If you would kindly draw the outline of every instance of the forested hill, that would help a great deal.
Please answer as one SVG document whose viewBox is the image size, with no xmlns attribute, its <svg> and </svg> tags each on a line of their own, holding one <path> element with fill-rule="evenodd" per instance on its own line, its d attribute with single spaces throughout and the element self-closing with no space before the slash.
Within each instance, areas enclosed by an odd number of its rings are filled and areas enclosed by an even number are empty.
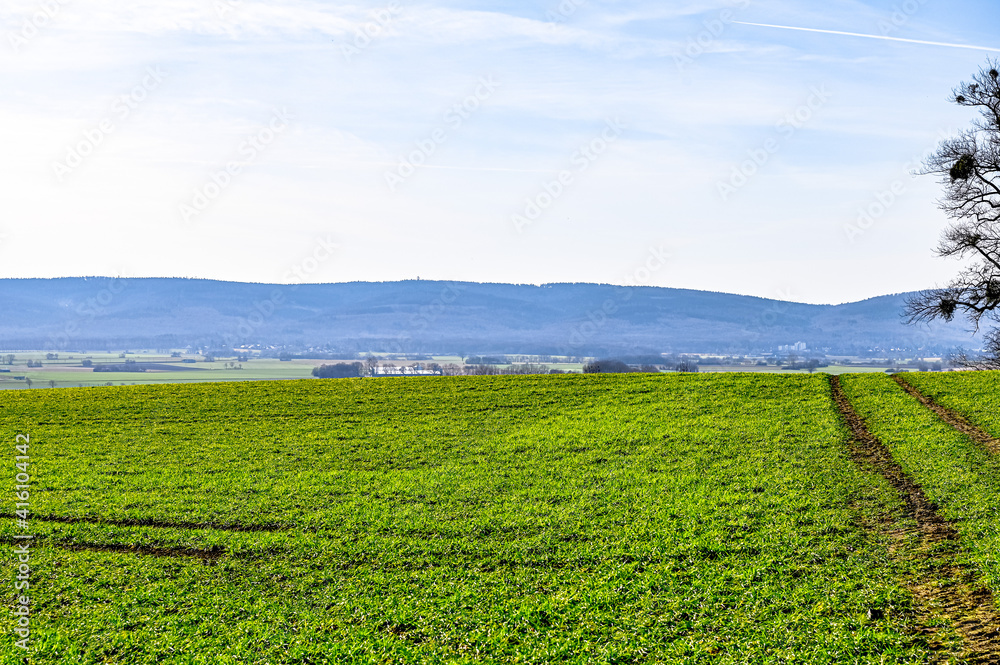
<svg viewBox="0 0 1000 665">
<path fill-rule="evenodd" d="M 424 281 L 298 285 L 272 285 L 186 279 L 154 278 L 0 279 L 0 349 L 66 350 L 201 346 L 224 347 L 257 344 L 305 348 L 323 346 L 340 351 L 371 351 L 459 353 L 521 353 L 594 355 L 607 352 L 702 352 L 751 353 L 802 342 L 814 350 L 857 355 L 873 349 L 925 350 L 933 353 L 978 345 L 960 323 L 918 328 L 902 324 L 900 314 L 906 293 L 835 306 L 801 304 L 710 292 L 652 287 L 621 287 L 591 284 L 522 285 Z"/>
</svg>

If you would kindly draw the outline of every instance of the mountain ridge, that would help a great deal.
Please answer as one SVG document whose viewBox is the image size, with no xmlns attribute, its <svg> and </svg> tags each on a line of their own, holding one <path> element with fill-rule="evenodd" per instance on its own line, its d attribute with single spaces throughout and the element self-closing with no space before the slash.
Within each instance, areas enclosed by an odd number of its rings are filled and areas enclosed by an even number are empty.
<svg viewBox="0 0 1000 665">
<path fill-rule="evenodd" d="M 88 348 L 217 348 L 253 345 L 302 348 L 322 347 L 348 352 L 384 351 L 404 353 L 532 353 L 562 355 L 593 355 L 603 353 L 682 352 L 765 353 L 802 341 L 815 351 L 847 355 L 899 350 L 940 354 L 960 346 L 975 347 L 977 340 L 960 325 L 904 326 L 900 316 L 907 293 L 889 294 L 837 305 L 801 303 L 754 296 L 664 287 L 561 282 L 538 285 L 427 280 L 309 284 L 278 284 L 183 278 L 121 278 L 91 276 L 79 277 L 0 279 L 0 349 L 78 350 Z"/>
</svg>

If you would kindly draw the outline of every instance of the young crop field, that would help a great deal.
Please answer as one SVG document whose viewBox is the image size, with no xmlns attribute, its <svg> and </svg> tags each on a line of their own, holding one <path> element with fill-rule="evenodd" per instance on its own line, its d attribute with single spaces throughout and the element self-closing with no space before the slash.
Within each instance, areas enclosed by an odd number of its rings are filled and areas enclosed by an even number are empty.
<svg viewBox="0 0 1000 665">
<path fill-rule="evenodd" d="M 941 406 L 952 410 L 972 424 L 987 432 L 994 439 L 1000 438 L 1000 372 L 951 372 L 949 373 L 922 373 L 905 375 L 906 382 L 914 386 L 926 396 Z"/>
<path fill-rule="evenodd" d="M 1000 459 L 971 437 L 945 422 L 904 389 L 905 381 L 877 375 L 852 375 L 843 378 L 844 392 L 873 435 L 882 443 L 910 482 L 909 492 L 918 491 L 928 503 L 917 508 L 916 524 L 900 533 L 897 548 L 911 564 L 910 578 L 918 595 L 924 596 L 926 608 L 934 621 L 940 621 L 948 614 L 970 621 L 977 614 L 980 626 L 965 636 L 997 649 L 997 629 L 1000 624 L 991 593 L 1000 592 L 1000 489 Z M 956 592 L 945 596 L 939 592 L 942 587 L 951 587 Z M 935 514 L 920 516 L 921 510 Z"/>
<path fill-rule="evenodd" d="M 132 386 L 0 393 L 0 439 L 5 445 L 0 543 L 5 603 L 15 611 L 20 593 L 30 596 L 30 651 L 16 647 L 15 620 L 0 623 L 0 663 L 959 663 L 995 653 L 996 637 L 971 642 L 964 615 L 997 610 L 989 589 L 1000 590 L 997 459 L 977 442 L 951 428 L 887 376 L 846 376 L 833 382 L 825 375 L 714 374 L 451 377 Z M 929 543 L 917 534 L 927 515 L 909 515 L 910 498 L 884 469 L 861 460 L 835 391 L 845 395 L 899 465 L 955 525 L 955 539 Z M 987 378 L 940 377 L 935 400 L 981 390 L 996 399 Z M 15 512 L 18 455 L 30 473 L 30 514 L 22 525 Z M 969 606 L 941 609 L 926 585 L 962 586 Z M 27 590 L 16 591 L 18 535 L 32 535 Z M 19 434 L 31 442 L 18 451 Z"/>
</svg>

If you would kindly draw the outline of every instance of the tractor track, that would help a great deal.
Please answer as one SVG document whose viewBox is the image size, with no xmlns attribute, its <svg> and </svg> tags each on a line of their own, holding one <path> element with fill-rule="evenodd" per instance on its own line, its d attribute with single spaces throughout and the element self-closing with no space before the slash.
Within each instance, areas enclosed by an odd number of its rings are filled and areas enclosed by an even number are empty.
<svg viewBox="0 0 1000 665">
<path fill-rule="evenodd" d="M 228 551 L 225 547 L 216 544 L 206 548 L 197 548 L 174 546 L 131 545 L 107 543 L 90 543 L 37 537 L 32 539 L 30 547 L 34 549 L 41 545 L 69 551 L 82 551 L 105 552 L 175 558 L 197 558 L 206 563 L 212 563 L 224 557 Z M 7 545 L 23 545 L 25 541 L 12 538 L 0 538 L 0 543 Z"/>
<path fill-rule="evenodd" d="M 74 517 L 37 514 L 31 513 L 30 519 L 42 522 L 72 524 L 89 524 L 99 526 L 142 527 L 187 530 L 210 530 L 240 533 L 273 532 L 290 531 L 291 527 L 275 524 L 264 524 L 250 525 L 184 522 L 180 521 L 176 522 L 144 518 L 134 519 L 116 519 L 92 517 Z M 0 514 L 0 519 L 15 520 L 16 516 L 12 514 Z"/>
<path fill-rule="evenodd" d="M 937 415 L 940 419 L 978 443 L 982 445 L 991 453 L 995 455 L 1000 455 L 1000 439 L 995 438 L 987 432 L 973 424 L 957 412 L 947 407 L 942 406 L 930 397 L 924 394 L 897 374 L 891 378 L 908 393 Z"/>
<path fill-rule="evenodd" d="M 1000 665 L 1000 618 L 992 594 L 976 577 L 974 571 L 958 562 L 954 547 L 946 546 L 949 541 L 957 543 L 959 536 L 951 524 L 941 516 L 935 504 L 927 498 L 922 488 L 906 474 L 885 445 L 872 434 L 845 394 L 839 376 L 830 376 L 832 396 L 853 437 L 850 448 L 852 459 L 863 468 L 874 467 L 902 496 L 905 506 L 903 520 L 916 522 L 916 528 L 899 525 L 894 519 L 880 527 L 893 539 L 893 556 L 911 558 L 920 564 L 921 570 L 934 570 L 934 579 L 910 579 L 905 583 L 913 595 L 919 623 L 932 646 L 939 647 L 938 632 L 929 626 L 935 617 L 945 617 L 963 641 L 963 662 L 978 664 Z M 910 544 L 916 535 L 919 545 Z"/>
</svg>

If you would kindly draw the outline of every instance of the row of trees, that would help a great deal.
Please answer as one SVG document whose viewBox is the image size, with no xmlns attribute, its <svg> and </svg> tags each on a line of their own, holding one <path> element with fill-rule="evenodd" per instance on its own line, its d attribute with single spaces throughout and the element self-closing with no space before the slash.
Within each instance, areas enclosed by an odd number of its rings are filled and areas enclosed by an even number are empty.
<svg viewBox="0 0 1000 665">
<path fill-rule="evenodd" d="M 584 374 L 595 373 L 627 373 L 634 372 L 657 373 L 660 371 L 660 366 L 648 364 L 637 366 L 632 366 L 621 360 L 613 359 L 603 359 L 591 362 L 584 365 L 583 370 Z M 695 362 L 687 360 L 682 360 L 670 367 L 675 371 L 680 372 L 699 372 L 699 367 Z"/>
<path fill-rule="evenodd" d="M 364 376 L 364 366 L 359 362 L 351 363 L 339 363 L 331 365 L 322 365 L 313 369 L 312 376 L 319 378 L 352 378 Z"/>
<path fill-rule="evenodd" d="M 432 374 L 449 376 L 470 375 L 474 376 L 493 375 L 520 375 L 564 373 L 560 370 L 550 369 L 547 365 L 533 364 L 517 364 L 505 367 L 488 364 L 468 365 L 462 366 L 455 364 L 440 365 L 436 363 L 429 363 L 425 365 L 410 366 L 423 374 Z M 347 378 L 387 376 L 409 376 L 415 373 L 406 366 L 397 366 L 393 363 L 370 363 L 353 362 L 351 363 L 337 363 L 330 365 L 322 365 L 313 369 L 312 376 L 319 378 Z"/>
<path fill-rule="evenodd" d="M 133 359 L 126 359 L 124 363 L 120 364 L 101 364 L 93 366 L 93 372 L 143 372 L 147 371 L 147 368 Z"/>
<path fill-rule="evenodd" d="M 498 367 L 494 365 L 474 365 L 463 368 L 458 368 L 464 375 L 522 375 L 564 373 L 563 371 L 550 369 L 547 365 L 526 363 L 524 364 L 515 364 L 505 368 Z"/>
<path fill-rule="evenodd" d="M 505 367 L 492 364 L 465 365 L 428 363 L 429 364 L 410 366 L 422 373 L 450 376 L 467 375 L 471 376 L 561 374 L 566 372 L 556 369 L 551 369 L 548 365 L 527 363 L 515 364 Z M 325 364 L 313 369 L 312 375 L 317 378 L 346 378 L 411 375 L 415 372 L 388 362 L 379 364 L 374 358 L 368 358 L 365 363 L 358 362 Z M 657 373 L 664 369 L 670 369 L 680 372 L 699 372 L 698 363 L 684 359 L 669 366 L 646 364 L 635 367 L 617 359 L 602 359 L 586 363 L 583 368 L 583 373 L 623 373 L 638 372 Z"/>
</svg>

